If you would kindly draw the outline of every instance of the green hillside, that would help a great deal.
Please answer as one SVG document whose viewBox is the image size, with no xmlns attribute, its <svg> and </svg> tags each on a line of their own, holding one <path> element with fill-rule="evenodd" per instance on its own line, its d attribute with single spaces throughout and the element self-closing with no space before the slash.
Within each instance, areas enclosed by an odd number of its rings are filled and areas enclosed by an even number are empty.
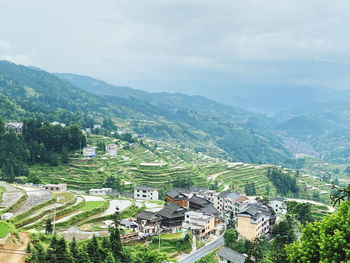
<svg viewBox="0 0 350 263">
<path fill-rule="evenodd" d="M 14 120 L 23 120 L 23 117 L 35 117 L 42 121 L 46 120 L 63 122 L 68 124 L 77 122 L 84 128 L 91 124 L 91 118 L 96 124 L 106 117 L 112 118 L 119 128 L 133 131 L 151 138 L 189 147 L 198 152 L 202 152 L 213 156 L 238 161 L 261 163 L 281 163 L 290 156 L 279 138 L 269 131 L 270 122 L 267 118 L 235 108 L 230 107 L 198 96 L 192 97 L 179 94 L 147 94 L 151 98 L 141 100 L 141 94 L 138 98 L 130 97 L 100 96 L 89 93 L 58 77 L 45 71 L 17 65 L 4 61 L 0 61 L 0 90 L 1 98 L 0 105 L 5 121 Z M 13 110 L 9 111 L 4 106 L 11 105 Z"/>
</svg>

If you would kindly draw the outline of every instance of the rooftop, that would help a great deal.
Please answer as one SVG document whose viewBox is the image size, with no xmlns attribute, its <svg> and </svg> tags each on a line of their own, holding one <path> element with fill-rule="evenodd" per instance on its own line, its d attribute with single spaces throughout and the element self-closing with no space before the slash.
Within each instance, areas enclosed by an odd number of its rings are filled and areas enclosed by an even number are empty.
<svg viewBox="0 0 350 263">
<path fill-rule="evenodd" d="M 137 215 L 137 219 L 144 220 L 145 220 L 151 221 L 156 220 L 161 218 L 155 214 L 155 213 L 147 211 L 142 211 Z"/>
<path fill-rule="evenodd" d="M 175 218 L 183 216 L 185 212 L 189 211 L 188 210 L 182 207 L 172 203 L 171 203 L 169 204 L 168 204 L 161 210 L 156 213 L 156 215 L 163 216 L 161 217 L 168 218 Z"/>
<path fill-rule="evenodd" d="M 188 197 L 176 190 L 172 190 L 168 192 L 167 192 L 166 196 L 167 195 L 173 199 L 184 200 L 188 200 Z"/>
<path fill-rule="evenodd" d="M 156 188 L 148 186 L 135 186 L 134 189 L 138 190 L 142 190 L 151 191 L 158 190 Z"/>
<path fill-rule="evenodd" d="M 246 257 L 239 253 L 227 247 L 223 247 L 217 254 L 219 257 L 223 257 L 224 259 L 228 260 L 233 263 L 244 263 L 246 259 Z"/>
</svg>

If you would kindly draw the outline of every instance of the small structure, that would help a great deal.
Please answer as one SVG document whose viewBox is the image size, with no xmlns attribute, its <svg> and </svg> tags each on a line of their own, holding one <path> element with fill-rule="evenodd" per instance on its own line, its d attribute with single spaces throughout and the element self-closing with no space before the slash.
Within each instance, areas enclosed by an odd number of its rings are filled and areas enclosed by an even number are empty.
<svg viewBox="0 0 350 263">
<path fill-rule="evenodd" d="M 101 129 L 101 125 L 95 125 L 94 124 L 93 129 Z"/>
<path fill-rule="evenodd" d="M 83 156 L 86 158 L 90 158 L 95 157 L 97 156 L 96 151 L 96 149 L 92 147 L 84 147 L 83 150 Z"/>
<path fill-rule="evenodd" d="M 141 231 L 142 232 L 146 234 L 150 234 L 158 232 L 162 219 L 161 217 L 156 215 L 155 213 L 147 211 L 141 211 L 137 216 L 137 223 L 140 225 Z"/>
<path fill-rule="evenodd" d="M 118 148 L 116 144 L 108 144 L 110 145 L 106 146 L 106 151 L 108 155 L 113 156 L 117 156 Z"/>
<path fill-rule="evenodd" d="M 112 193 L 112 188 L 102 188 L 100 189 L 90 189 L 89 192 L 90 195 L 107 195 Z"/>
<path fill-rule="evenodd" d="M 158 192 L 156 188 L 147 186 L 135 186 L 134 189 L 134 199 L 154 200 L 158 200 Z"/>
<path fill-rule="evenodd" d="M 195 211 L 189 211 L 185 213 L 185 219 L 182 224 L 182 227 L 186 229 L 191 228 L 192 230 L 197 236 L 202 237 L 206 236 L 212 232 L 214 231 L 215 225 L 215 216 Z"/>
<path fill-rule="evenodd" d="M 163 209 L 155 213 L 162 218 L 161 225 L 165 227 L 172 227 L 181 226 L 183 221 L 185 217 L 185 214 L 188 210 L 182 207 L 172 203 L 171 204 L 167 204 Z"/>
<path fill-rule="evenodd" d="M 51 125 L 55 125 L 53 126 L 59 125 L 63 128 L 67 127 L 66 126 L 66 124 L 65 123 L 61 123 L 56 121 L 55 122 L 51 122 Z"/>
<path fill-rule="evenodd" d="M 130 229 L 134 231 L 138 226 L 138 224 L 131 220 L 126 219 L 123 219 L 120 221 L 120 225 L 126 228 L 126 229 Z"/>
<path fill-rule="evenodd" d="M 218 262 L 221 263 L 244 263 L 247 257 L 227 247 L 223 247 L 217 254 L 218 258 L 219 258 Z"/>
<path fill-rule="evenodd" d="M 1 220 L 8 220 L 14 216 L 13 213 L 6 212 L 8 213 L 3 213 L 5 214 L 1 215 Z"/>
<path fill-rule="evenodd" d="M 166 201 L 167 203 L 171 203 L 176 204 L 187 209 L 189 209 L 189 198 L 185 195 L 176 190 L 170 190 L 166 195 Z"/>
<path fill-rule="evenodd" d="M 51 191 L 66 191 L 67 189 L 67 184 L 63 184 L 63 183 L 61 184 L 48 184 L 44 185 L 44 189 Z"/>
</svg>

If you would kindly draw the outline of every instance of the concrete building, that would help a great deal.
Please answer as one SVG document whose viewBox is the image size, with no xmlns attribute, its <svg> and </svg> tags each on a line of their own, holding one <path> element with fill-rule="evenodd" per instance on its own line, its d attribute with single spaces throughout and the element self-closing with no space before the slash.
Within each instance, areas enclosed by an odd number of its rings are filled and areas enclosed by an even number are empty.
<svg viewBox="0 0 350 263">
<path fill-rule="evenodd" d="M 269 232 L 275 221 L 276 216 L 272 214 L 270 209 L 266 206 L 258 204 L 249 204 L 244 211 L 240 212 L 237 216 L 237 229 L 238 233 L 247 239 L 253 241 L 257 237 L 264 235 Z"/>
<path fill-rule="evenodd" d="M 110 145 L 106 146 L 106 151 L 108 155 L 113 156 L 117 156 L 118 148 L 116 144 L 108 144 Z"/>
<path fill-rule="evenodd" d="M 92 147 L 84 147 L 83 150 L 83 156 L 86 158 L 90 158 L 95 157 L 97 156 L 96 151 L 96 149 Z"/>
<path fill-rule="evenodd" d="M 146 186 L 135 186 L 134 189 L 134 199 L 154 200 L 158 200 L 158 193 L 157 189 L 152 187 Z"/>
<path fill-rule="evenodd" d="M 246 256 L 239 253 L 227 247 L 223 247 L 217 254 L 219 263 L 244 263 L 246 259 Z"/>
<path fill-rule="evenodd" d="M 44 184 L 44 189 L 51 191 L 66 191 L 67 189 L 67 184 L 46 184 L 45 186 Z"/>
<path fill-rule="evenodd" d="M 185 218 L 183 222 L 182 223 L 182 228 L 186 229 L 191 228 L 192 231 L 197 235 L 201 237 L 206 236 L 212 232 L 214 231 L 215 225 L 215 216 L 195 211 L 189 211 L 185 213 Z"/>
<path fill-rule="evenodd" d="M 100 189 L 90 189 L 89 192 L 90 195 L 108 195 L 112 193 L 112 188 L 102 188 Z"/>
<path fill-rule="evenodd" d="M 285 215 L 287 212 L 287 208 L 285 203 L 285 199 L 283 198 L 275 197 L 277 198 L 270 198 L 269 205 L 275 212 L 276 214 Z"/>
</svg>

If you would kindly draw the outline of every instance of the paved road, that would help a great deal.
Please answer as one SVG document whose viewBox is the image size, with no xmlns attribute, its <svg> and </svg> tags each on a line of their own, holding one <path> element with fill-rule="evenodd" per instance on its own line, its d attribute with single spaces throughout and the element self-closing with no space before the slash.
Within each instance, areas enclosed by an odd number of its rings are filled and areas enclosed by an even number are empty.
<svg viewBox="0 0 350 263">
<path fill-rule="evenodd" d="M 206 245 L 200 249 L 190 254 L 184 258 L 180 260 L 179 259 L 179 263 L 189 263 L 194 262 L 197 260 L 198 260 L 204 256 L 218 248 L 224 244 L 224 241 L 223 236 L 222 236 L 217 239 Z"/>
</svg>

